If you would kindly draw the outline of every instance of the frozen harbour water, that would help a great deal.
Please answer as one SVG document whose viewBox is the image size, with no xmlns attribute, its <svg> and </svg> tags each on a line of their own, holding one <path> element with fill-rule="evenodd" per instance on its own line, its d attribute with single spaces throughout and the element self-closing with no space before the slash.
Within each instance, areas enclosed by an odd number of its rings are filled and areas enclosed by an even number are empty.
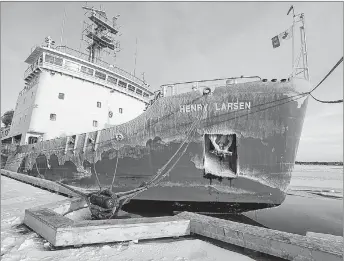
<svg viewBox="0 0 344 261">
<path fill-rule="evenodd" d="M 5 261 L 48 260 L 71 260 L 75 261 L 100 260 L 132 261 L 136 260 L 145 261 L 184 261 L 227 260 L 250 261 L 254 259 L 239 253 L 233 252 L 201 240 L 188 238 L 184 239 L 149 241 L 137 244 L 132 243 L 95 245 L 76 248 L 68 248 L 51 251 L 52 250 L 48 242 L 34 232 L 25 227 L 22 223 L 25 209 L 66 199 L 66 198 L 14 180 L 1 175 L 1 260 Z"/>
<path fill-rule="evenodd" d="M 258 223 L 269 228 L 296 234 L 304 235 L 308 232 L 312 232 L 336 235 L 337 236 L 343 236 L 343 166 L 318 166 L 296 165 L 292 177 L 286 199 L 280 206 L 274 208 L 258 210 L 245 213 L 246 216 L 254 220 Z"/>
<path fill-rule="evenodd" d="M 290 191 L 307 191 L 312 193 L 317 192 L 324 193 L 325 196 L 330 195 L 337 196 L 341 198 L 343 197 L 343 166 L 327 166 L 319 165 L 321 166 L 309 165 L 296 165 L 294 169 L 291 181 L 289 188 Z"/>
</svg>

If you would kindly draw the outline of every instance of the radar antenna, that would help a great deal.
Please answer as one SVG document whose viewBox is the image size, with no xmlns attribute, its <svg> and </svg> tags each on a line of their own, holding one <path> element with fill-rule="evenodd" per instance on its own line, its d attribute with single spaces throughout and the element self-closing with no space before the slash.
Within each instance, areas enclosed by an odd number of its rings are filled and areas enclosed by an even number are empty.
<svg viewBox="0 0 344 261">
<path fill-rule="evenodd" d="M 102 52 L 106 51 L 109 55 L 112 51 L 116 56 L 116 52 L 120 51 L 119 41 L 115 40 L 115 37 L 118 33 L 116 22 L 119 15 L 113 17 L 112 21 L 108 19 L 106 13 L 104 11 L 91 7 L 83 6 L 85 7 L 81 7 L 86 11 L 85 15 L 91 20 L 90 24 L 84 21 L 84 28 L 82 34 L 82 39 L 88 43 L 86 48 L 89 54 L 88 59 L 90 62 L 95 63 L 101 56 Z"/>
</svg>

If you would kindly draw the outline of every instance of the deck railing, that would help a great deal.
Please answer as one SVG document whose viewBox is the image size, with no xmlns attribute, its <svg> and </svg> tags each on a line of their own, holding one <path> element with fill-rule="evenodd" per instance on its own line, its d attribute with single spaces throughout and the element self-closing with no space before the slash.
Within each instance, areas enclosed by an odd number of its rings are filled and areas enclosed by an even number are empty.
<svg viewBox="0 0 344 261">
<path fill-rule="evenodd" d="M 169 96 L 178 94 L 191 91 L 191 90 L 196 89 L 200 87 L 215 87 L 226 86 L 228 85 L 242 83 L 256 81 L 260 81 L 262 77 L 256 76 L 242 76 L 238 77 L 235 77 L 223 78 L 208 80 L 189 81 L 183 82 L 178 82 L 174 83 L 166 84 L 160 86 L 162 92 L 164 96 Z"/>
<path fill-rule="evenodd" d="M 94 63 L 126 78 L 141 86 L 142 87 L 147 88 L 148 86 L 144 81 L 136 77 L 130 73 L 122 69 L 108 63 L 100 59 L 96 58 L 94 61 Z M 56 50 L 66 54 L 68 54 L 81 59 L 88 61 L 88 55 L 86 54 L 70 48 L 66 46 L 59 46 L 55 48 L 57 49 Z"/>
<path fill-rule="evenodd" d="M 105 68 L 119 75 L 124 77 L 129 80 L 139 85 L 144 88 L 148 88 L 150 86 L 144 82 L 144 81 L 140 79 L 128 72 L 122 69 L 108 63 L 98 58 L 96 58 L 93 63 Z M 83 60 L 88 61 L 89 57 L 88 54 L 86 54 L 68 47 L 66 46 L 58 46 L 53 48 L 58 51 L 78 58 Z M 36 45 L 31 48 L 31 53 L 38 47 L 42 47 L 45 45 Z M 25 72 L 24 77 L 28 75 L 31 68 L 27 68 Z"/>
</svg>

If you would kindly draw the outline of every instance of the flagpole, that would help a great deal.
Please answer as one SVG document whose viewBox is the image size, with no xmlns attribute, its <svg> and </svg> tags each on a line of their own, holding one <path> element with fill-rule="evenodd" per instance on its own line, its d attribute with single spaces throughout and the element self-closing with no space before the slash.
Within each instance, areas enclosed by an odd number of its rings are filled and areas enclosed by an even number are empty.
<svg viewBox="0 0 344 261">
<path fill-rule="evenodd" d="M 287 15 L 289 15 L 290 11 L 293 11 L 293 16 L 292 33 L 292 74 L 291 74 L 293 78 L 294 74 L 294 66 L 295 68 L 294 64 L 295 62 L 294 59 L 295 61 L 294 54 L 294 33 L 295 29 L 294 31 L 295 23 L 295 14 L 293 5 L 292 4 L 288 11 Z"/>
<path fill-rule="evenodd" d="M 294 77 L 294 61 L 295 63 L 294 58 L 295 60 L 294 55 L 294 47 L 295 49 L 294 42 L 295 42 L 294 39 L 294 34 L 295 20 L 293 16 L 292 34 L 292 77 Z"/>
</svg>

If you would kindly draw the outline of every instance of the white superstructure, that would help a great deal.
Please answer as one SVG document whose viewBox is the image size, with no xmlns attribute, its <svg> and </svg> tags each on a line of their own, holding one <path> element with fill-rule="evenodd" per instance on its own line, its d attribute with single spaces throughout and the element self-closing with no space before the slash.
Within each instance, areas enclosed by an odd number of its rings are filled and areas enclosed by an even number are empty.
<svg viewBox="0 0 344 261">
<path fill-rule="evenodd" d="M 54 48 L 50 37 L 46 38 L 47 45 L 34 47 L 25 62 L 30 64 L 24 75 L 25 87 L 19 94 L 10 130 L 6 136 L 2 138 L 2 142 L 8 143 L 20 140 L 20 144 L 32 143 L 40 139 L 47 140 L 62 136 L 95 131 L 129 121 L 142 113 L 149 102 L 152 92 L 148 90 L 145 83 L 131 74 L 98 59 L 94 55 L 94 50 L 87 55 L 64 46 Z M 101 44 L 105 41 L 97 38 L 97 42 L 93 39 L 92 48 L 106 48 L 95 44 Z M 97 21 L 96 13 L 92 13 L 90 19 Z"/>
</svg>

